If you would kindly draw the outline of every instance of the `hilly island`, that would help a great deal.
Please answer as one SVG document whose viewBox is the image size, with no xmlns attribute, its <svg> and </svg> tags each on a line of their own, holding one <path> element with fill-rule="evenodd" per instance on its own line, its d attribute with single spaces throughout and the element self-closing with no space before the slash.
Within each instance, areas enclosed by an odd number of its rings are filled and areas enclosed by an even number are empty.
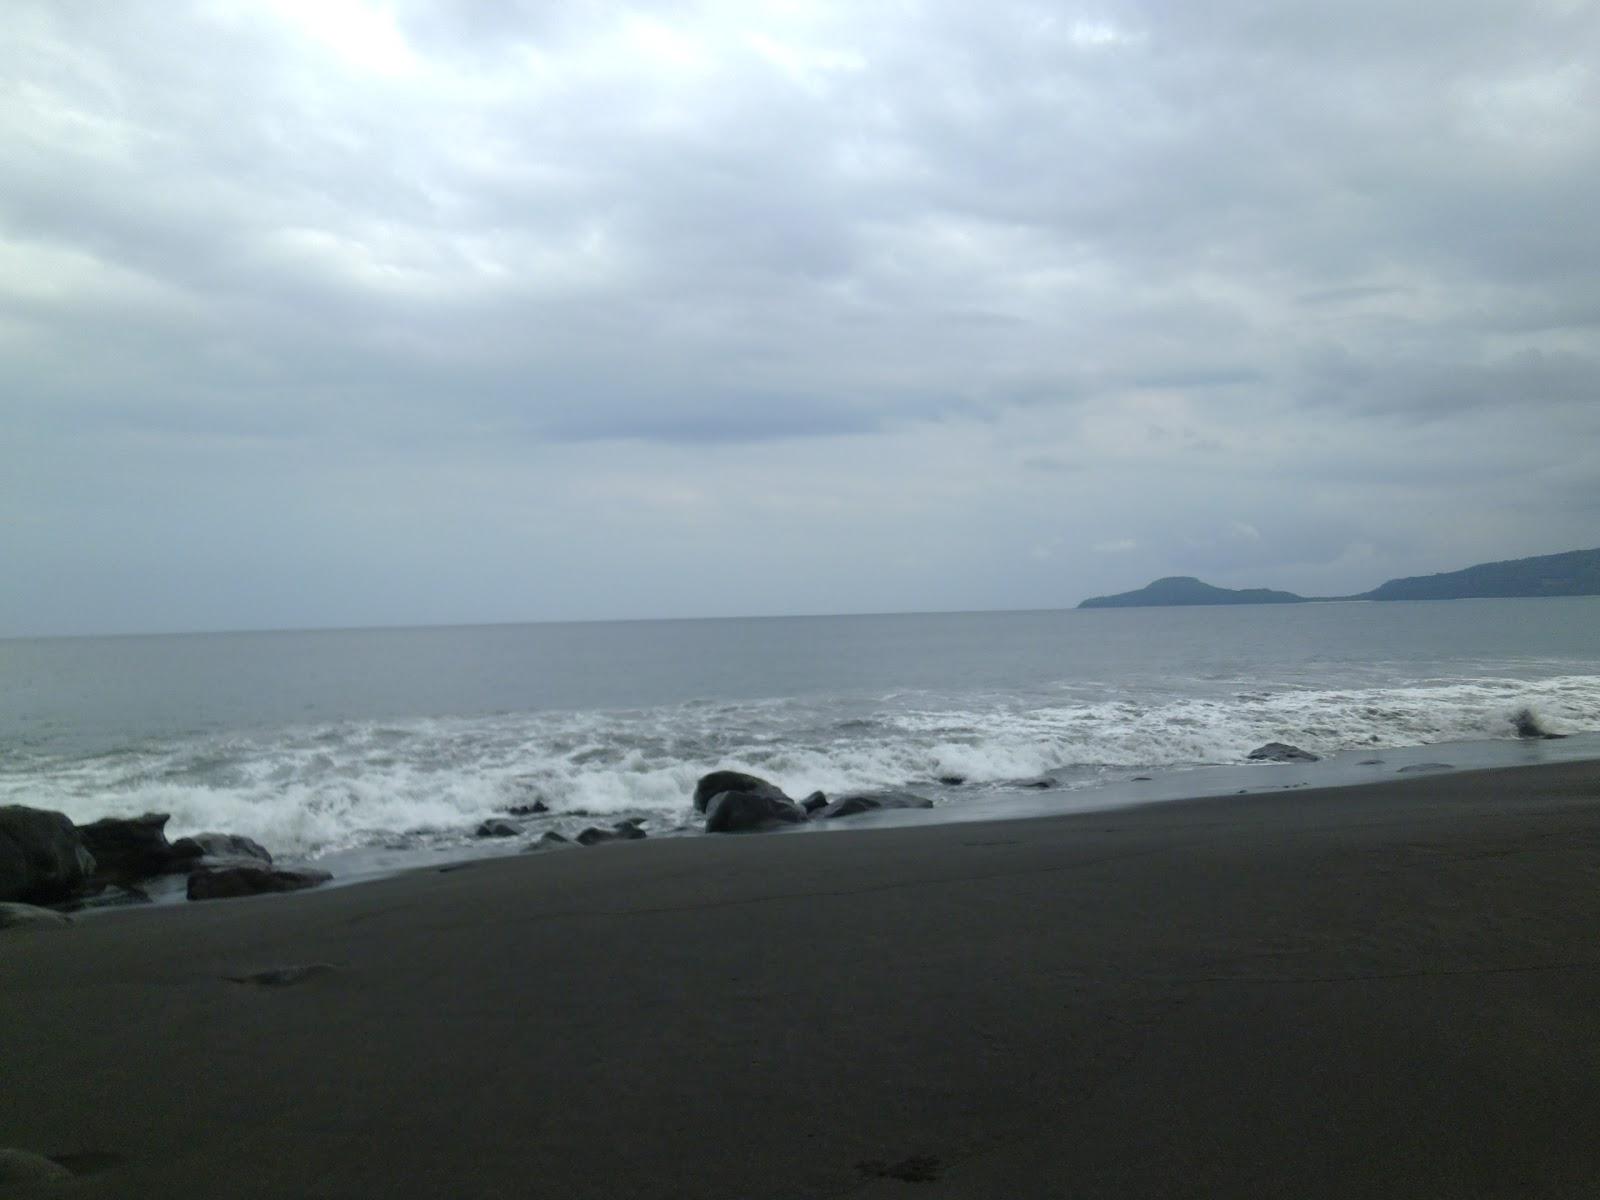
<svg viewBox="0 0 1600 1200">
<path fill-rule="evenodd" d="M 1365 593 L 1334 597 L 1305 597 L 1289 592 L 1264 588 L 1232 589 L 1217 587 L 1192 577 L 1165 577 L 1135 591 L 1084 599 L 1078 608 L 1099 608 L 1302 603 L 1341 600 L 1425 600 L 1600 595 L 1600 548 L 1474 565 L 1454 572 L 1392 579 Z"/>
</svg>

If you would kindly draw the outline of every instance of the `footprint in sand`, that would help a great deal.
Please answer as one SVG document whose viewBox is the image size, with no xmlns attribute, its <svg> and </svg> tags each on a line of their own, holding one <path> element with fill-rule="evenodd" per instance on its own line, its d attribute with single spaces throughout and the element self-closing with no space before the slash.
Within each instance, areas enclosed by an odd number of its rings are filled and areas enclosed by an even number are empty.
<svg viewBox="0 0 1600 1200">
<path fill-rule="evenodd" d="M 941 1175 L 943 1168 L 939 1160 L 931 1156 L 914 1156 L 893 1164 L 875 1160 L 858 1163 L 857 1170 L 863 1175 L 874 1178 L 886 1178 L 915 1183 L 936 1181 Z"/>
<path fill-rule="evenodd" d="M 336 971 L 336 967 L 328 962 L 280 967 L 246 974 L 223 977 L 230 982 L 266 987 L 283 987 L 303 982 Z"/>
</svg>

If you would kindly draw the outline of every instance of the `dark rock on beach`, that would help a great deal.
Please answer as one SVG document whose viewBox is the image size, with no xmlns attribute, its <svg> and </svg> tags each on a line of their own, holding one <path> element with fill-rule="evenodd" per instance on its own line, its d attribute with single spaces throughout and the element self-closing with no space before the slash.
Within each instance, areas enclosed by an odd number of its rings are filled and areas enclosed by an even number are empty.
<svg viewBox="0 0 1600 1200">
<path fill-rule="evenodd" d="M 172 844 L 178 848 L 190 843 L 198 847 L 206 858 L 234 860 L 253 859 L 269 865 L 273 862 L 271 854 L 262 845 L 247 836 L 215 832 L 203 832 L 188 838 L 181 838 Z"/>
<path fill-rule="evenodd" d="M 1512 723 L 1518 738 L 1530 740 L 1554 740 L 1562 738 L 1567 735 L 1551 732 L 1545 729 L 1535 713 L 1530 708 L 1524 707 L 1512 715 Z"/>
<path fill-rule="evenodd" d="M 639 828 L 636 820 L 625 820 L 615 824 L 609 829 L 594 827 L 587 827 L 576 836 L 577 843 L 584 846 L 589 846 L 605 842 L 644 839 L 647 835 L 643 829 Z"/>
<path fill-rule="evenodd" d="M 549 811 L 548 805 L 543 800 L 536 800 L 530 803 L 509 806 L 505 811 L 511 816 L 527 816 L 544 814 Z"/>
<path fill-rule="evenodd" d="M 195 839 L 182 839 L 175 844 L 168 841 L 165 830 L 170 815 L 163 813 L 148 813 L 132 818 L 105 818 L 79 827 L 79 832 L 86 847 L 95 858 L 97 875 L 105 878 L 137 880 L 160 875 L 182 873 L 190 870 L 204 852 Z"/>
<path fill-rule="evenodd" d="M 573 845 L 572 840 L 557 832 L 547 831 L 536 840 L 525 847 L 523 851 L 525 853 L 560 847 L 567 847 Z"/>
<path fill-rule="evenodd" d="M 46 908 L 16 902 L 0 902 L 0 930 L 19 928 L 56 928 L 71 924 L 72 918 L 62 913 Z"/>
<path fill-rule="evenodd" d="M 967 781 L 965 776 L 958 774 L 944 774 L 937 777 L 937 782 L 942 785 L 952 787 L 964 785 Z"/>
<path fill-rule="evenodd" d="M 308 868 L 293 869 L 260 865 L 233 865 L 221 867 L 198 869 L 189 875 L 187 887 L 188 900 L 203 900 L 295 891 L 317 886 L 330 880 L 332 876 L 326 871 Z"/>
<path fill-rule="evenodd" d="M 765 795 L 789 804 L 794 803 L 780 788 L 761 778 L 740 772 L 723 770 L 710 773 L 702 777 L 697 783 L 693 797 L 693 804 L 696 812 L 707 812 L 712 799 L 721 793 L 732 792 L 753 795 Z"/>
<path fill-rule="evenodd" d="M 120 882 L 54 905 L 59 911 L 70 912 L 139 906 L 153 903 L 153 898 L 145 889 L 132 882 Z"/>
<path fill-rule="evenodd" d="M 1306 763 L 1319 761 L 1320 756 L 1292 745 L 1279 742 L 1270 742 L 1247 754 L 1247 758 L 1252 761 L 1263 761 L 1283 763 Z"/>
<path fill-rule="evenodd" d="M 97 864 L 72 822 L 62 813 L 23 806 L 0 806 L 0 900 L 47 902 L 69 898 L 89 885 Z"/>
<path fill-rule="evenodd" d="M 800 808 L 809 815 L 825 807 L 828 803 L 828 799 L 822 791 L 818 790 L 813 792 L 800 801 Z"/>
<path fill-rule="evenodd" d="M 1057 786 L 1057 780 L 1052 777 L 1044 776 L 1039 776 L 1011 781 L 1007 786 L 1019 789 L 1048 790 Z"/>
<path fill-rule="evenodd" d="M 480 823 L 475 832 L 475 836 L 481 838 L 502 838 L 519 836 L 522 832 L 521 827 L 508 820 L 497 818 L 493 818 Z"/>
<path fill-rule="evenodd" d="M 766 791 L 725 790 L 711 797 L 706 807 L 705 829 L 707 833 L 738 833 L 772 828 L 779 825 L 801 823 L 807 818 L 803 809 L 774 788 Z"/>
<path fill-rule="evenodd" d="M 837 819 L 874 811 L 893 809 L 925 809 L 933 807 L 932 801 L 917 794 L 903 791 L 885 790 L 870 792 L 859 792 L 840 797 L 815 814 L 814 819 Z"/>
<path fill-rule="evenodd" d="M 73 1172 L 61 1164 L 45 1156 L 13 1148 L 0 1148 L 0 1194 L 9 1197 L 46 1196 L 60 1194 L 62 1188 L 74 1180 Z"/>
</svg>

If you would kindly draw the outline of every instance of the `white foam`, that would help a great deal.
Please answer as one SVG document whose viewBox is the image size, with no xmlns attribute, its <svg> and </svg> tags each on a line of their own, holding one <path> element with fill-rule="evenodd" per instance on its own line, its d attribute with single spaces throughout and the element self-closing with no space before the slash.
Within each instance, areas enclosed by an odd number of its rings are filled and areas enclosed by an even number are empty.
<svg viewBox="0 0 1600 1200">
<path fill-rule="evenodd" d="M 877 701 L 768 701 L 752 704 L 694 703 L 626 713 L 528 713 L 490 717 L 306 726 L 272 732 L 174 740 L 95 757 L 12 763 L 0 771 L 0 800 L 60 809 L 79 821 L 151 811 L 170 811 L 173 836 L 214 828 L 247 834 L 281 855 L 311 856 L 384 843 L 399 836 L 460 841 L 483 818 L 538 795 L 552 806 L 552 820 L 639 814 L 659 830 L 688 822 L 693 784 L 703 772 L 727 766 L 767 776 L 794 795 L 922 783 L 953 774 L 983 786 L 1054 772 L 1070 785 L 1093 782 L 1104 772 L 1236 763 L 1264 741 L 1288 741 L 1325 756 L 1345 749 L 1512 737 L 1511 715 L 1526 705 L 1556 733 L 1600 728 L 1600 677 L 1571 675 L 1535 681 L 1487 678 L 1403 682 L 1400 686 L 1335 689 L 1283 687 L 1204 695 L 1167 693 L 1091 701 L 1082 689 L 1064 687 L 1057 695 L 892 696 Z"/>
</svg>

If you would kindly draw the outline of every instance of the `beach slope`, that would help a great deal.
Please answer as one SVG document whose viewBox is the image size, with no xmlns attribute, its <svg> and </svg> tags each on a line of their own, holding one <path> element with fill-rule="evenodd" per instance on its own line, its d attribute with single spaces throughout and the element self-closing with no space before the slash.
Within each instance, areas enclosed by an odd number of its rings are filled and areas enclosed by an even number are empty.
<svg viewBox="0 0 1600 1200">
<path fill-rule="evenodd" d="M 1600 769 L 1573 764 L 1414 778 L 1370 787 L 1246 796 L 1041 820 L 660 841 L 528 855 L 300 895 L 98 915 L 63 928 L 0 933 L 0 1145 L 62 1158 L 76 1174 L 49 1195 L 319 1198 L 490 1197 L 790 1198 L 821 1197 L 1595 1196 L 1600 1185 Z"/>
</svg>

